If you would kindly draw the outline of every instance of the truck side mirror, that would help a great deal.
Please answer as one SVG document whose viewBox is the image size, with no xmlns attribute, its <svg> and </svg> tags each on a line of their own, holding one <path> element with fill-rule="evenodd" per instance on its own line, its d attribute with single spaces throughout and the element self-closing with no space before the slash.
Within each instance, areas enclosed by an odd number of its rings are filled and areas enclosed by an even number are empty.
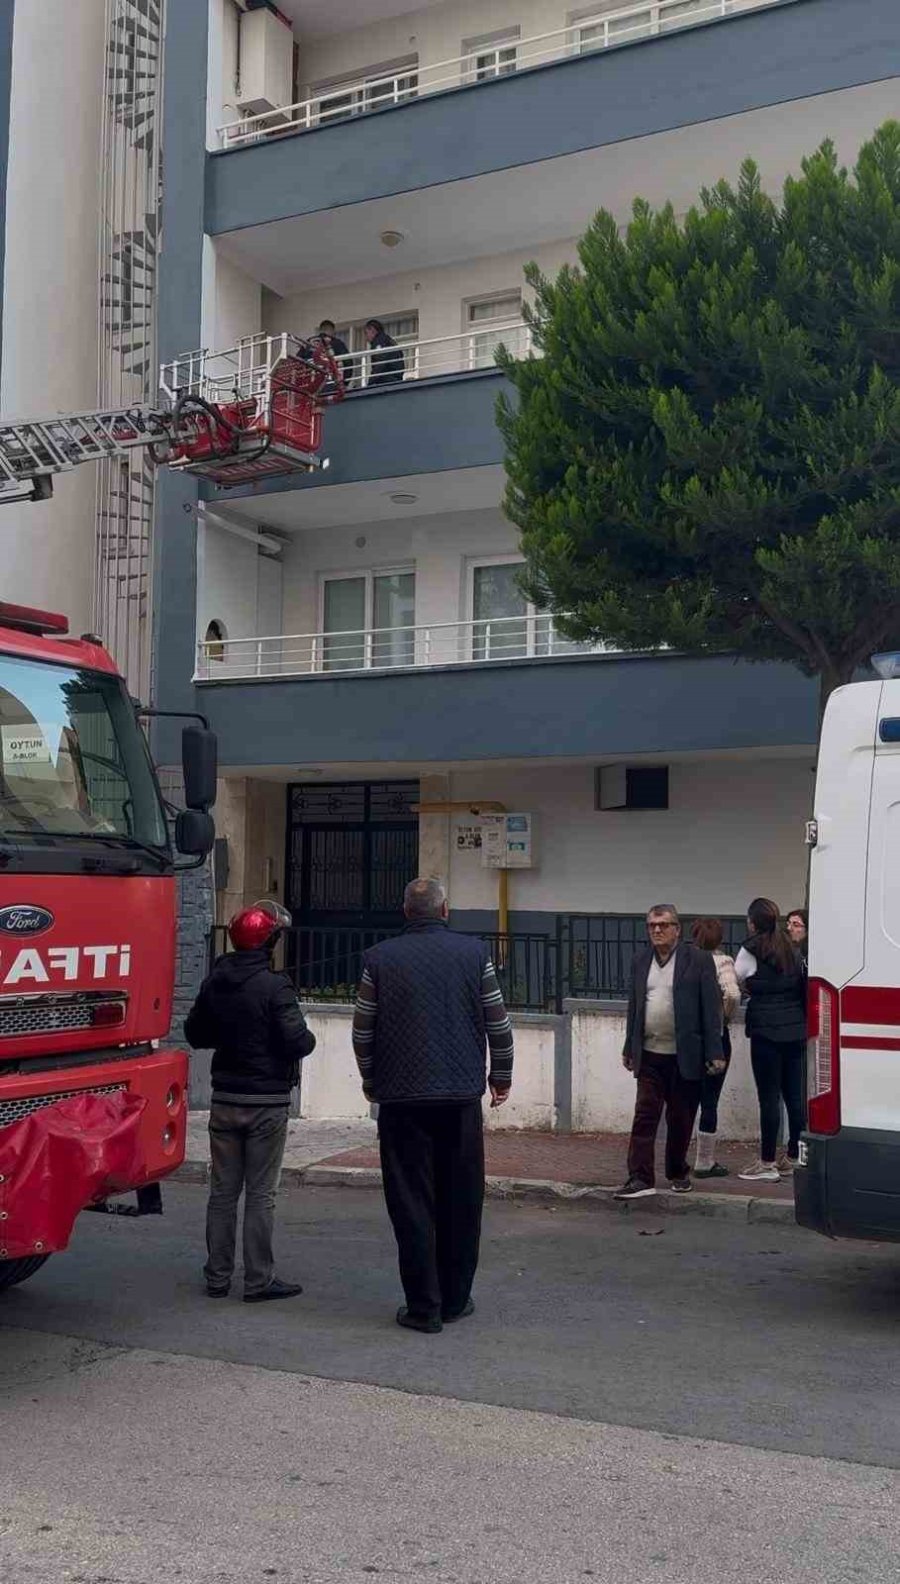
<svg viewBox="0 0 900 1584">
<path fill-rule="evenodd" d="M 186 804 L 189 811 L 206 811 L 215 804 L 217 781 L 217 741 L 215 733 L 207 728 L 192 723 L 182 729 L 182 765 Z"/>
<path fill-rule="evenodd" d="M 205 859 L 212 850 L 215 842 L 215 827 L 212 817 L 204 810 L 189 808 L 178 813 L 175 825 L 175 843 L 177 850 L 181 854 L 193 857 L 199 860 Z"/>
</svg>

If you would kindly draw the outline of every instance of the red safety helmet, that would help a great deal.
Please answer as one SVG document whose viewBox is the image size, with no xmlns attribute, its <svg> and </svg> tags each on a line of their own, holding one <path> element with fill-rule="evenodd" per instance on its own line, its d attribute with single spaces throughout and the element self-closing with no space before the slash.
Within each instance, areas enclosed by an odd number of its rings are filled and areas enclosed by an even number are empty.
<svg viewBox="0 0 900 1584">
<path fill-rule="evenodd" d="M 274 944 L 282 929 L 292 924 L 291 914 L 282 905 L 270 900 L 263 900 L 239 911 L 229 922 L 228 931 L 232 944 L 237 951 L 257 950 Z"/>
</svg>

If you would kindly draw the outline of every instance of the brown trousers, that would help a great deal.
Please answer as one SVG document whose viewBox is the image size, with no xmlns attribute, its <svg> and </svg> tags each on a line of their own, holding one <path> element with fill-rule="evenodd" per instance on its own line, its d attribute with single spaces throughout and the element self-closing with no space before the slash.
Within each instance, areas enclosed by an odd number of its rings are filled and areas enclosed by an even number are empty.
<svg viewBox="0 0 900 1584">
<path fill-rule="evenodd" d="M 667 1133 L 665 1156 L 665 1175 L 670 1182 L 690 1176 L 687 1154 L 701 1093 L 701 1081 L 687 1080 L 680 1074 L 676 1055 L 661 1055 L 644 1050 L 637 1079 L 637 1095 L 628 1156 L 628 1173 L 650 1186 L 655 1185 L 655 1143 L 661 1117 L 665 1109 Z"/>
</svg>

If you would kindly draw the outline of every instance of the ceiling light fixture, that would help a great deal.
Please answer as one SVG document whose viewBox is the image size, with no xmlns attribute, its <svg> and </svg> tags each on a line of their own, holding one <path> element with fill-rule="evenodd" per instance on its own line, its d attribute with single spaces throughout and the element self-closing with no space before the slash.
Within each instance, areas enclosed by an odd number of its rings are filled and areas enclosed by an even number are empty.
<svg viewBox="0 0 900 1584">
<path fill-rule="evenodd" d="M 391 501 L 395 504 L 400 505 L 410 505 L 416 503 L 418 499 L 417 495 L 409 493 L 395 493 L 390 496 Z"/>
<path fill-rule="evenodd" d="M 387 249 L 394 249 L 405 240 L 405 234 L 398 230 L 390 229 L 386 229 L 380 233 L 380 241 Z"/>
</svg>

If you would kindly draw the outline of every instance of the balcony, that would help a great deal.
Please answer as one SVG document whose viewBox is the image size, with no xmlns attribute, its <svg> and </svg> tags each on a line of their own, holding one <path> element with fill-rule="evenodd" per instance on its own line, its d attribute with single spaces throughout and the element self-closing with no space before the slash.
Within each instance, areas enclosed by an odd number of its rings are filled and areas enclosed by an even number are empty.
<svg viewBox="0 0 900 1584">
<path fill-rule="evenodd" d="M 410 668 L 417 670 L 526 661 L 605 652 L 602 647 L 574 643 L 558 632 L 548 613 L 533 613 L 521 616 L 311 634 L 208 640 L 198 644 L 195 682 L 252 681 L 308 677 L 326 674 L 376 674 Z"/>
<path fill-rule="evenodd" d="M 226 122 L 217 129 L 219 148 L 230 150 L 287 133 L 303 133 L 408 104 L 419 97 L 477 86 L 522 72 L 622 46 L 775 4 L 779 0 L 638 0 L 628 6 L 545 33 L 474 49 L 457 57 L 430 63 L 421 61 L 386 76 L 365 75 L 333 85 L 295 104 Z"/>
<path fill-rule="evenodd" d="M 507 322 L 490 322 L 466 332 L 427 340 L 403 341 L 388 349 L 347 353 L 335 360 L 342 369 L 347 396 L 383 394 L 399 385 L 443 377 L 494 371 L 497 349 L 503 345 L 518 359 L 532 352 L 531 329 L 521 318 Z M 170 403 L 187 394 L 218 404 L 264 397 L 270 388 L 273 371 L 282 360 L 296 353 L 302 342 L 300 337 L 285 332 L 272 335 L 261 333 L 248 336 L 222 351 L 199 349 L 181 354 L 160 367 L 160 389 Z"/>
</svg>

